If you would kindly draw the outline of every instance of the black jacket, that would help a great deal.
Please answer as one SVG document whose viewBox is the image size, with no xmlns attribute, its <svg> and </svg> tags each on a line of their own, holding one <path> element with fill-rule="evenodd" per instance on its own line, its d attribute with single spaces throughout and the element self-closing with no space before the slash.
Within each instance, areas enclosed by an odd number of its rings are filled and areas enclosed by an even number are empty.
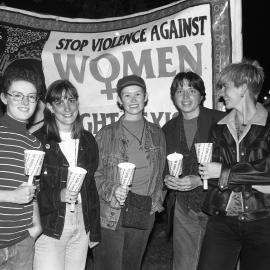
<svg viewBox="0 0 270 270">
<path fill-rule="evenodd" d="M 41 223 L 43 228 L 43 233 L 48 236 L 59 239 L 61 236 L 63 230 L 66 207 L 65 203 L 60 201 L 60 193 L 61 189 L 65 188 L 67 183 L 67 174 L 69 165 L 58 144 L 54 141 L 49 141 L 47 140 L 44 127 L 33 133 L 41 142 L 46 153 L 44 160 L 42 172 L 40 179 L 40 191 L 38 194 L 38 200 L 41 219 Z M 80 139 L 77 162 L 77 166 L 81 167 L 88 170 L 81 188 L 82 205 L 85 229 L 88 233 L 90 229 L 90 240 L 93 242 L 99 242 L 101 238 L 100 231 L 100 216 L 99 199 L 95 183 L 94 173 L 98 165 L 98 149 L 97 144 L 92 134 L 84 130 Z"/>
<path fill-rule="evenodd" d="M 167 155 L 176 152 L 183 154 L 183 171 L 182 176 L 191 175 L 198 175 L 198 166 L 194 143 L 201 143 L 208 142 L 211 127 L 215 125 L 220 119 L 226 115 L 224 112 L 201 107 L 197 123 L 197 131 L 191 148 L 189 151 L 186 141 L 183 124 L 182 112 L 176 117 L 172 119 L 164 125 L 163 130 L 165 134 L 166 142 Z M 175 200 L 176 196 L 185 211 L 189 211 L 190 208 L 197 212 L 201 210 L 202 205 L 206 192 L 200 187 L 195 188 L 197 189 L 185 192 L 180 192 L 171 190 L 167 193 L 166 204 L 169 226 L 169 230 L 171 233 L 172 226 L 172 222 Z M 167 162 L 163 175 L 169 174 L 168 165 Z"/>
<path fill-rule="evenodd" d="M 204 203 L 203 210 L 211 215 L 226 215 L 226 207 L 228 203 L 230 195 L 232 191 L 241 192 L 243 199 L 243 204 L 244 212 L 238 215 L 239 220 L 244 221 L 249 221 L 263 218 L 270 217 L 270 193 L 261 192 L 255 189 L 255 185 L 261 185 L 265 186 L 270 185 L 270 118 L 266 111 L 265 113 L 266 124 L 259 124 L 259 122 L 251 124 L 250 128 L 242 137 L 239 142 L 238 146 L 231 132 L 233 129 L 229 127 L 232 126 L 233 116 L 228 115 L 212 129 L 211 138 L 214 144 L 213 153 L 213 161 L 222 163 L 221 175 L 219 179 L 209 179 L 209 189 Z"/>
</svg>

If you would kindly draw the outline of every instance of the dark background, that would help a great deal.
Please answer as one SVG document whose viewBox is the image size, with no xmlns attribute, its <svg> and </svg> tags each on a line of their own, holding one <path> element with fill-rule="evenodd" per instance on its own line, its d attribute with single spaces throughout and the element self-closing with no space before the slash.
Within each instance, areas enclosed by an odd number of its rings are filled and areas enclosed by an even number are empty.
<svg viewBox="0 0 270 270">
<path fill-rule="evenodd" d="M 96 19 L 110 17 L 121 16 L 151 9 L 175 2 L 171 0 L 16 0 L 6 0 L 1 3 L 8 6 L 41 13 L 73 18 L 83 18 Z M 267 8 L 263 5 L 264 1 L 242 0 L 242 24 L 243 46 L 243 56 L 252 59 L 256 59 L 264 68 L 266 77 L 262 92 L 259 98 L 260 101 L 264 101 L 266 97 L 270 97 L 269 91 L 270 89 L 270 64 L 268 55 L 267 40 L 268 27 L 267 18 Z"/>
</svg>

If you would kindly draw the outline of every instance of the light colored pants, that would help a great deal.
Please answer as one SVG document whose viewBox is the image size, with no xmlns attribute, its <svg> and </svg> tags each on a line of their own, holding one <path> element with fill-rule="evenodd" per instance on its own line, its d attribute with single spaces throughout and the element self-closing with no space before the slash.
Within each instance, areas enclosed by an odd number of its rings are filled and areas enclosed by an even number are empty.
<svg viewBox="0 0 270 270">
<path fill-rule="evenodd" d="M 190 209 L 188 212 L 184 212 L 180 204 L 176 200 L 173 224 L 173 270 L 196 270 L 198 262 L 200 250 L 203 238 L 205 233 L 206 225 L 208 218 L 204 213 L 200 212 L 196 212 Z"/>
<path fill-rule="evenodd" d="M 90 233 L 86 234 L 84 225 L 82 209 L 81 204 L 77 204 L 74 212 L 70 212 L 69 205 L 67 205 L 66 210 L 65 222 L 63 231 L 60 240 L 42 234 L 36 242 L 35 250 L 34 263 L 34 270 L 80 270 L 84 270 L 85 266 L 88 249 L 89 234 Z"/>
<path fill-rule="evenodd" d="M 0 249 L 0 270 L 32 270 L 33 265 L 34 245 L 35 241 L 30 235 L 26 238 L 18 243 L 6 248 Z"/>
</svg>

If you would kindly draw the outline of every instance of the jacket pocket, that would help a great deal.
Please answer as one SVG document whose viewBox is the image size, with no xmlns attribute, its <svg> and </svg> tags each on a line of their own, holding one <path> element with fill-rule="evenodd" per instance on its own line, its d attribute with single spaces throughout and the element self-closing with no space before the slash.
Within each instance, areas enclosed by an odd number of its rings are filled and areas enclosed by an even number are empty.
<svg viewBox="0 0 270 270">
<path fill-rule="evenodd" d="M 54 166 L 50 165 L 48 167 L 47 165 L 42 173 L 41 180 L 41 186 L 45 186 L 46 185 L 47 187 L 56 188 L 60 187 L 61 178 L 60 177 L 60 170 L 58 166 Z"/>
</svg>

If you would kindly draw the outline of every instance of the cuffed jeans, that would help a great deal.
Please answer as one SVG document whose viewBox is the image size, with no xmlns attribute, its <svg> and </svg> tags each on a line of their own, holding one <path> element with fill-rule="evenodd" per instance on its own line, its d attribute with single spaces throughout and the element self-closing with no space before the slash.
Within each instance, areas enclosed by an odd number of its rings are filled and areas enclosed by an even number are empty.
<svg viewBox="0 0 270 270">
<path fill-rule="evenodd" d="M 32 270 L 33 268 L 34 245 L 35 241 L 31 236 L 29 236 L 17 244 L 1 249 L 0 250 L 0 270 Z"/>
<path fill-rule="evenodd" d="M 71 212 L 68 204 L 66 208 L 65 222 L 63 231 L 60 239 L 56 239 L 42 234 L 36 242 L 34 261 L 34 270 L 50 270 L 48 269 L 57 270 L 85 270 L 86 259 L 88 250 L 89 233 L 86 234 L 83 217 L 82 208 L 80 203 L 75 206 L 75 211 Z"/>
<path fill-rule="evenodd" d="M 122 215 L 120 215 L 119 224 L 116 229 L 117 230 L 113 230 L 102 228 L 101 230 L 102 236 L 102 240 L 100 244 L 93 249 L 94 261 L 94 270 L 140 270 L 143 257 L 147 244 L 149 236 L 152 230 L 155 218 L 154 214 L 150 217 L 148 228 L 147 230 L 143 230 L 131 228 L 125 228 L 121 226 L 122 222 Z"/>
<path fill-rule="evenodd" d="M 196 212 L 191 209 L 188 210 L 188 212 L 184 210 L 176 199 L 175 205 L 173 227 L 173 270 L 196 270 L 201 246 L 205 231 L 208 218 L 204 213 L 200 212 Z"/>
<path fill-rule="evenodd" d="M 211 216 L 209 219 L 199 261 L 198 270 L 234 270 L 237 264 L 238 259 L 240 256 L 240 270 L 270 270 L 270 218 L 247 222 L 239 221 L 237 217 L 215 216 Z"/>
</svg>

